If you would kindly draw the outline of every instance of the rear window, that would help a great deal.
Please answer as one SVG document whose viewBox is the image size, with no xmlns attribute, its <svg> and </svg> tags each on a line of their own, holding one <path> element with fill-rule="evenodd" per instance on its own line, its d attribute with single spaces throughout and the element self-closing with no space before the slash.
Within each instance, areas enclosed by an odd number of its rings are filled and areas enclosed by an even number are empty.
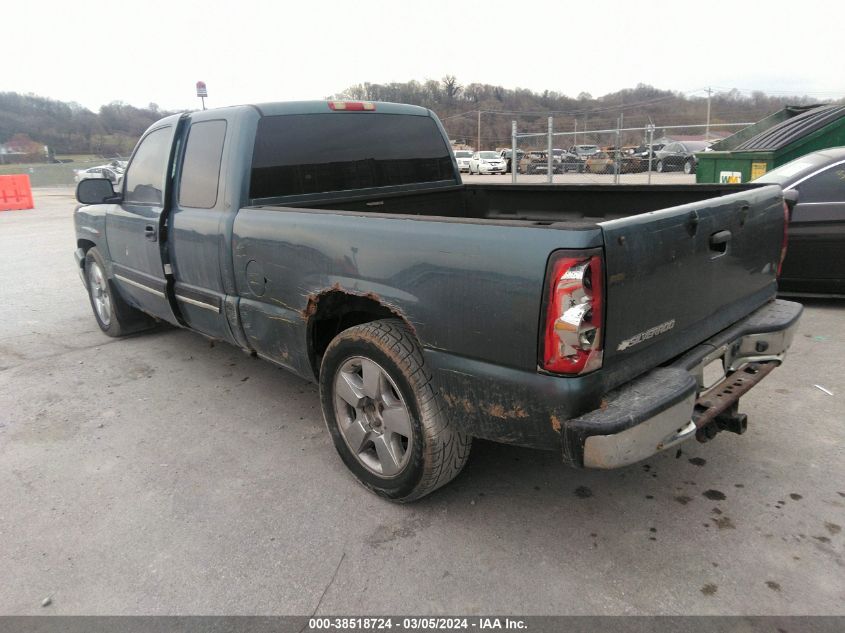
<svg viewBox="0 0 845 633">
<path fill-rule="evenodd" d="M 263 198 L 383 187 L 454 179 L 451 152 L 434 120 L 424 116 L 342 112 L 336 113 L 270 116 L 259 120 L 252 162 L 250 198 Z"/>
</svg>

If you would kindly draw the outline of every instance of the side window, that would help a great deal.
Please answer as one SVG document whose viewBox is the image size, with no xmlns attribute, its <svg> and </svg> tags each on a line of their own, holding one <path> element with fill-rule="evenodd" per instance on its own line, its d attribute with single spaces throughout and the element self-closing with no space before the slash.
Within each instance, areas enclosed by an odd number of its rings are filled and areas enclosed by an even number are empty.
<svg viewBox="0 0 845 633">
<path fill-rule="evenodd" d="M 170 148 L 171 131 L 169 126 L 153 131 L 143 139 L 134 156 L 125 176 L 126 184 L 125 202 L 129 203 L 149 205 L 163 205 L 163 189 Z"/>
<path fill-rule="evenodd" d="M 227 125 L 225 120 L 195 122 L 190 128 L 183 165 L 179 193 L 179 204 L 186 207 L 203 208 L 212 208 L 216 205 L 222 154 Z"/>
<path fill-rule="evenodd" d="M 845 201 L 845 164 L 833 166 L 798 185 L 799 195 L 799 202 L 840 202 Z"/>
</svg>

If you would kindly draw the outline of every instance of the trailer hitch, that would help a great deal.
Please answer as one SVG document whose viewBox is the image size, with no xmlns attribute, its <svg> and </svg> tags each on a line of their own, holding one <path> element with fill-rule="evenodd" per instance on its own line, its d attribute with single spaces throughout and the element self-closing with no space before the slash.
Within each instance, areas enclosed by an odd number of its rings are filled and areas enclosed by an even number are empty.
<svg viewBox="0 0 845 633">
<path fill-rule="evenodd" d="M 747 415 L 738 413 L 739 399 L 773 370 L 779 363 L 772 361 L 754 362 L 742 366 L 697 400 L 693 414 L 693 419 L 697 428 L 696 437 L 699 442 L 705 442 L 714 438 L 717 433 L 724 430 L 743 435 L 747 428 Z"/>
</svg>

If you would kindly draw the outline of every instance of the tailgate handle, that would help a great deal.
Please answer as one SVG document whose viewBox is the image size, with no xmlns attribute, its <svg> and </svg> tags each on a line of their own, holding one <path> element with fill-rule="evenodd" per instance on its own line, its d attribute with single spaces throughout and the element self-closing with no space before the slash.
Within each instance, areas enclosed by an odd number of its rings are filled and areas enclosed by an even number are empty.
<svg viewBox="0 0 845 633">
<path fill-rule="evenodd" d="M 714 233 L 710 237 L 710 249 L 724 255 L 727 250 L 728 245 L 731 239 L 732 235 L 729 230 L 724 230 Z"/>
</svg>

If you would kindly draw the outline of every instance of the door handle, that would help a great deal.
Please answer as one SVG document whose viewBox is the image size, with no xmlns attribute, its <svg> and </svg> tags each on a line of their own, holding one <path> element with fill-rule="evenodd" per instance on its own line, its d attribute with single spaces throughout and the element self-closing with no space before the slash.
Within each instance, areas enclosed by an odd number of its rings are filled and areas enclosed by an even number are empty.
<svg viewBox="0 0 845 633">
<path fill-rule="evenodd" d="M 156 227 L 152 225 L 146 225 L 144 229 L 145 238 L 150 241 L 154 242 L 157 241 L 157 234 Z"/>
<path fill-rule="evenodd" d="M 722 230 L 711 235 L 709 244 L 711 250 L 721 254 L 725 253 L 732 236 L 731 232 L 728 230 Z"/>
</svg>

